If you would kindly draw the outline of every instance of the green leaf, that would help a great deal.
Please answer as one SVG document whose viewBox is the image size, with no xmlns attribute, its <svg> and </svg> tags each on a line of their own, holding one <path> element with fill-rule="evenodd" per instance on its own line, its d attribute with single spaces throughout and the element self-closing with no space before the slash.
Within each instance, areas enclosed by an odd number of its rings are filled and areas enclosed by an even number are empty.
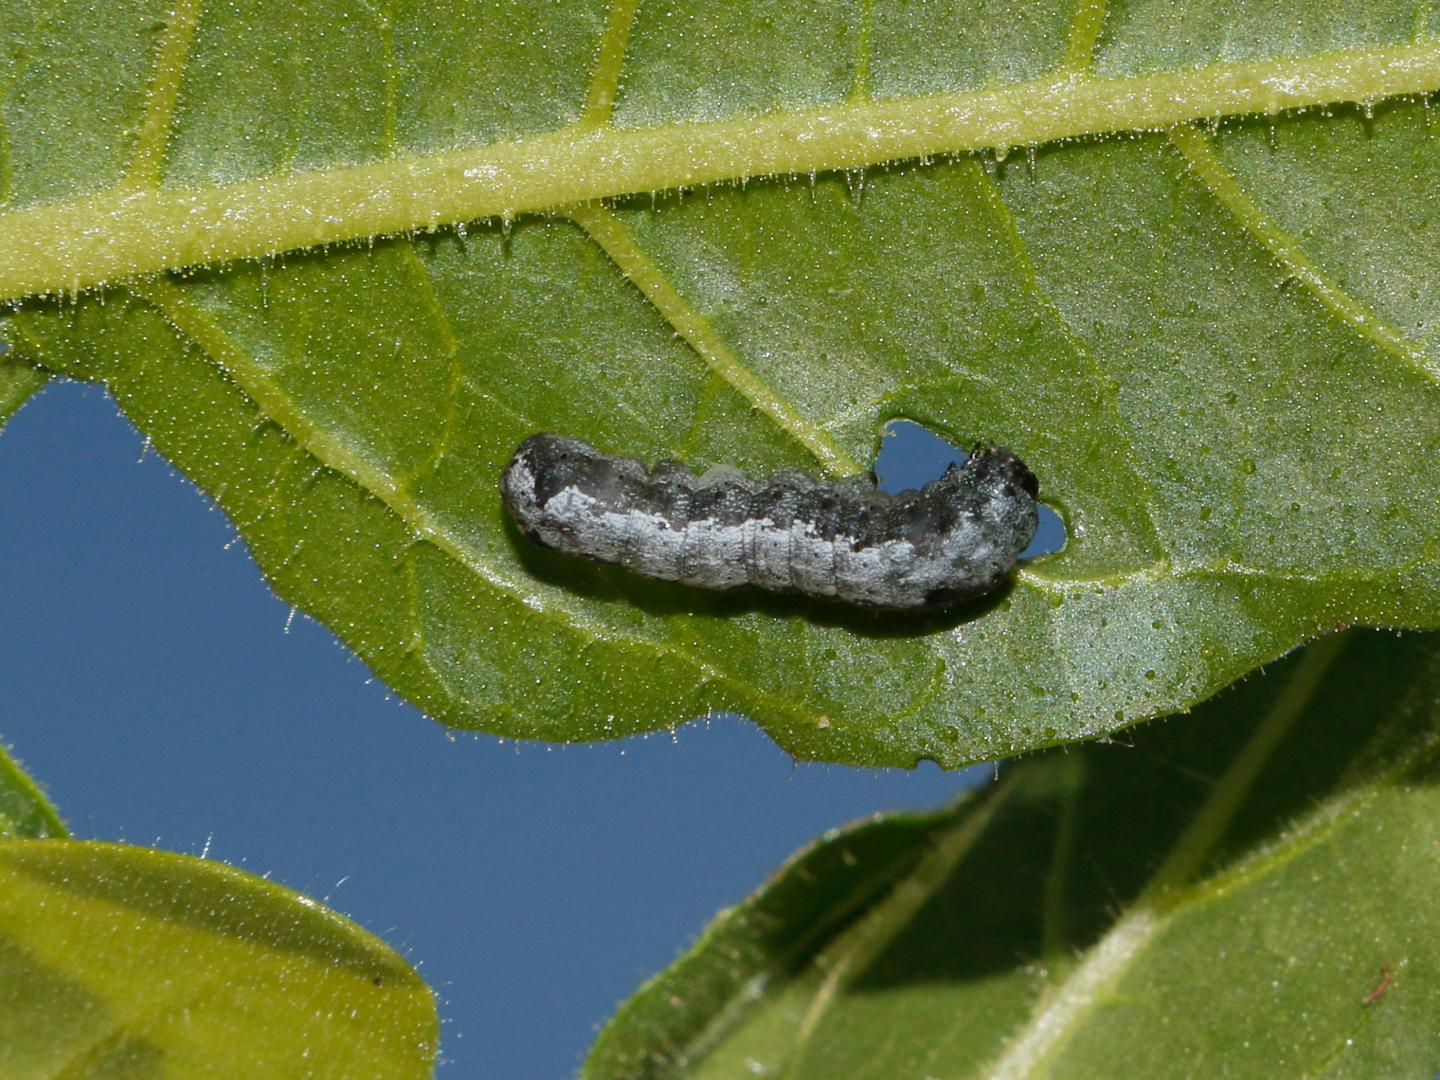
<svg viewBox="0 0 1440 1080">
<path fill-rule="evenodd" d="M 0 429 L 15 412 L 37 391 L 45 384 L 46 378 L 43 372 L 17 358 L 0 339 Z"/>
<path fill-rule="evenodd" d="M 997 783 L 942 812 L 882 817 L 825 838 L 797 856 L 754 896 L 717 919 L 688 954 L 638 993 L 602 1033 L 585 1068 L 586 1077 L 879 1077 L 1266 1076 L 1431 1076 L 1440 1057 L 1434 1018 L 1440 1010 L 1440 941 L 1433 929 L 1440 870 L 1434 843 L 1440 800 L 1440 638 L 1350 633 L 1311 647 L 1186 716 L 1135 730 L 1132 740 L 1052 752 L 1005 769 Z"/>
<path fill-rule="evenodd" d="M 1183 12 L 1168 4 L 1038 9 L 953 5 L 591 4 L 533 5 L 251 7 L 135 0 L 82 13 L 12 3 L 1 10 L 12 38 L 0 297 L 113 282 L 74 303 L 28 299 L 13 320 L 38 366 L 106 384 L 137 427 L 229 511 L 276 591 L 333 627 L 394 689 L 447 723 L 524 737 L 592 740 L 669 726 L 714 709 L 746 712 L 795 755 L 857 764 L 958 764 L 1098 734 L 1194 704 L 1249 669 L 1340 623 L 1440 626 L 1439 200 L 1436 120 L 1417 95 L 1440 88 L 1440 21 L 1400 3 Z M 871 462 L 886 421 L 914 418 L 962 444 L 996 440 L 1021 452 L 1072 533 L 1066 552 L 1024 568 L 1010 594 L 939 620 L 879 619 L 768 596 L 707 596 L 538 552 L 505 523 L 495 479 L 520 438 L 547 429 L 648 458 L 853 471 Z M 179 273 L 188 264 L 389 233 L 397 237 Z M 1026 160 L 965 152 L 1060 140 Z M 779 178 L 676 194 L 680 186 L 773 173 Z M 504 218 L 415 236 L 411 230 L 497 214 Z M 1216 132 L 1185 122 L 1243 113 Z"/>
<path fill-rule="evenodd" d="M 63 838 L 69 834 L 57 811 L 38 785 L 6 751 L 4 746 L 0 744 L 0 839 L 30 838 L 34 839 Z"/>
<path fill-rule="evenodd" d="M 212 1077 L 423 1077 L 431 1075 L 438 1033 L 433 997 L 414 971 L 384 943 L 312 900 L 224 865 L 125 845 L 67 841 L 0 841 L 0 1074 L 7 1076 Z"/>
</svg>

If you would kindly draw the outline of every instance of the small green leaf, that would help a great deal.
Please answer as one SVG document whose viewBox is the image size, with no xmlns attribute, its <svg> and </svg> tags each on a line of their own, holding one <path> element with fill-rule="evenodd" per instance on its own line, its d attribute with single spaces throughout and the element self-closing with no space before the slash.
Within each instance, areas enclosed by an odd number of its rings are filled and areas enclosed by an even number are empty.
<svg viewBox="0 0 1440 1080">
<path fill-rule="evenodd" d="M 13 350 L 7 350 L 0 339 L 0 429 L 15 412 L 47 382 L 44 372 L 18 359 Z"/>
<path fill-rule="evenodd" d="M 1440 194 L 1437 126 L 1425 95 L 1440 90 L 1436 16 L 1403 2 L 1184 11 L 1171 4 L 988 5 L 569 3 L 544 14 L 530 4 L 291 7 L 148 1 L 57 7 L 0 1 L 9 107 L 0 154 L 0 297 L 31 295 L 14 314 L 29 358 L 46 370 L 104 382 L 146 437 L 227 509 L 276 591 L 329 625 L 396 690 L 446 723 L 523 737 L 586 741 L 666 727 L 715 709 L 746 712 L 796 756 L 862 764 L 963 763 L 1094 736 L 1194 704 L 1250 669 L 1339 624 L 1440 627 Z M 1011 592 L 943 619 L 900 621 L 755 595 L 710 596 L 563 559 L 525 542 L 503 518 L 496 476 L 521 438 L 548 429 L 641 457 L 845 473 L 870 465 L 888 420 L 918 420 L 963 445 L 994 440 L 1018 450 L 1070 527 L 1066 551 L 1022 569 Z M 107 286 L 70 304 L 44 297 L 99 282 Z"/>
<path fill-rule="evenodd" d="M 433 997 L 413 969 L 382 942 L 312 900 L 224 865 L 125 845 L 67 841 L 0 841 L 0 1073 L 6 1076 L 209 1077 L 253 1078 L 275 1076 L 417 1078 L 431 1075 L 438 1034 Z"/>
<path fill-rule="evenodd" d="M 756 895 L 716 920 L 690 952 L 636 995 L 602 1033 L 586 1065 L 587 1078 L 783 1076 L 787 1078 L 1169 1076 L 1431 1076 L 1440 1062 L 1440 940 L 1433 923 L 1440 871 L 1435 842 L 1440 796 L 1440 638 L 1351 633 L 1310 647 L 1186 716 L 1139 728 L 1127 740 L 1050 753 L 1008 768 L 990 788 L 938 813 L 882 817 L 828 837 L 799 855 Z"/>
<path fill-rule="evenodd" d="M 0 745 L 0 839 L 30 838 L 34 839 L 63 838 L 69 834 L 57 811 L 38 785 Z"/>
</svg>

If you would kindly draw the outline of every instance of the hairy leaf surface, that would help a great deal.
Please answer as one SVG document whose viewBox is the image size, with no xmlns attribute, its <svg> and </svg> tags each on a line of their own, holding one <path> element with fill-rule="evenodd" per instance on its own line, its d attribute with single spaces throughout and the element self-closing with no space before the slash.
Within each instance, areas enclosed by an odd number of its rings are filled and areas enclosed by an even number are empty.
<svg viewBox="0 0 1440 1080">
<path fill-rule="evenodd" d="M 0 744 L 0 839 L 41 838 L 64 838 L 68 833 L 57 811 L 38 785 L 6 751 L 4 746 Z"/>
<path fill-rule="evenodd" d="M 394 688 L 445 722 L 529 738 L 598 739 L 671 725 L 713 709 L 744 711 L 798 756 L 868 764 L 962 763 L 1089 736 L 1193 704 L 1258 664 L 1340 623 L 1440 624 L 1440 259 L 1440 132 L 1423 95 L 1440 87 L 1437 16 L 1400 4 L 1256 5 L 1178 12 L 1174 5 L 742 4 L 269 5 L 132 2 L 100 5 L 0 4 L 12 45 L 0 63 L 6 119 L 0 153 L 0 296 L 26 296 L 0 333 L 38 368 L 106 383 L 132 421 L 230 512 L 276 591 L 330 625 Z M 540 429 L 580 436 L 609 451 L 763 470 L 786 464 L 845 474 L 870 464 L 886 421 L 910 417 L 962 444 L 997 441 L 1021 453 L 1071 530 L 1067 550 L 1023 569 L 1009 593 L 939 620 L 896 620 L 750 594 L 714 597 L 567 560 L 529 545 L 504 521 L 495 480 L 518 440 Z M 75 302 L 39 296 L 106 281 Z"/>
<path fill-rule="evenodd" d="M 1440 886 L 1435 827 L 1440 810 L 1440 642 L 1432 635 L 1405 639 L 1354 632 L 1311 646 L 1194 712 L 1133 731 L 1133 740 L 1055 751 L 1007 768 L 989 789 L 935 814 L 884 816 L 828 837 L 800 854 L 751 899 L 717 919 L 688 954 L 637 994 L 603 1032 L 584 1070 L 588 1078 L 783 1076 L 788 1078 L 1176 1076 L 1431 1076 L 1440 1064 L 1440 981 L 1433 898 Z"/>
<path fill-rule="evenodd" d="M 26 363 L 0 345 L 0 429 L 9 419 L 46 381 L 44 373 L 33 366 Z"/>
<path fill-rule="evenodd" d="M 125 845 L 58 840 L 0 841 L 0 1072 L 7 1076 L 237 1077 L 278 1076 L 419 1078 L 431 1075 L 438 1033 L 433 996 L 410 966 L 382 942 L 312 900 L 224 865 Z"/>
</svg>

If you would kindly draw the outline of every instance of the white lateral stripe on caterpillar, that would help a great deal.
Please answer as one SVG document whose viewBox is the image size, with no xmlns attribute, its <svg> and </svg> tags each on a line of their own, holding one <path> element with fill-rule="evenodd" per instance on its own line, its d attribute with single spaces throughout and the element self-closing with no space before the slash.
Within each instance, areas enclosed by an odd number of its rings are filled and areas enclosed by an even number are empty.
<svg viewBox="0 0 1440 1080">
<path fill-rule="evenodd" d="M 649 469 L 637 460 L 606 455 L 577 439 L 542 432 L 523 441 L 503 472 L 500 488 L 508 511 L 527 538 L 572 555 L 621 565 L 643 575 L 717 590 L 749 585 L 882 609 L 928 609 L 983 595 L 1002 584 L 1037 530 L 1037 480 L 1015 453 L 1000 447 L 984 448 L 922 489 L 892 494 L 878 491 L 864 475 L 831 482 L 784 469 L 761 482 L 725 465 L 698 476 L 678 462 L 664 461 Z"/>
</svg>

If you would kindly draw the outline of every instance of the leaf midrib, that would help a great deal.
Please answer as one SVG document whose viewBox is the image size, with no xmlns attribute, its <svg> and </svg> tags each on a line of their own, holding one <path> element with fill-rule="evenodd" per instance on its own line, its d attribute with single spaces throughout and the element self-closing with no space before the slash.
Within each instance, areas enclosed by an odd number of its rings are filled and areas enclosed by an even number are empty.
<svg viewBox="0 0 1440 1080">
<path fill-rule="evenodd" d="M 1039 79 L 975 91 L 885 100 L 850 100 L 817 108 L 706 122 L 627 129 L 596 123 L 593 114 L 570 128 L 508 142 L 196 188 L 135 191 L 130 183 L 87 197 L 11 211 L 0 216 L 0 300 L 84 289 L 107 281 L 229 259 L 258 257 L 319 244 L 352 241 L 500 215 L 552 211 L 597 199 L 759 176 L 853 169 L 900 159 L 1020 146 L 1121 131 L 1162 129 L 1194 120 L 1385 98 L 1440 90 L 1440 43 L 1420 43 L 1117 77 L 1067 69 Z"/>
<path fill-rule="evenodd" d="M 1106 989 L 1116 984 L 1158 932 L 1200 887 L 1199 872 L 1238 816 L 1276 750 L 1302 716 L 1352 637 L 1339 633 L 1311 646 L 1240 752 L 1235 756 L 1139 895 L 1124 914 L 1048 994 L 997 1060 L 984 1071 L 993 1080 L 1039 1075 L 1045 1072 L 1074 1029 L 1104 1000 Z M 1293 826 L 1286 848 L 1302 844 L 1317 818 Z M 1321 814 L 1319 821 L 1334 820 Z"/>
</svg>

